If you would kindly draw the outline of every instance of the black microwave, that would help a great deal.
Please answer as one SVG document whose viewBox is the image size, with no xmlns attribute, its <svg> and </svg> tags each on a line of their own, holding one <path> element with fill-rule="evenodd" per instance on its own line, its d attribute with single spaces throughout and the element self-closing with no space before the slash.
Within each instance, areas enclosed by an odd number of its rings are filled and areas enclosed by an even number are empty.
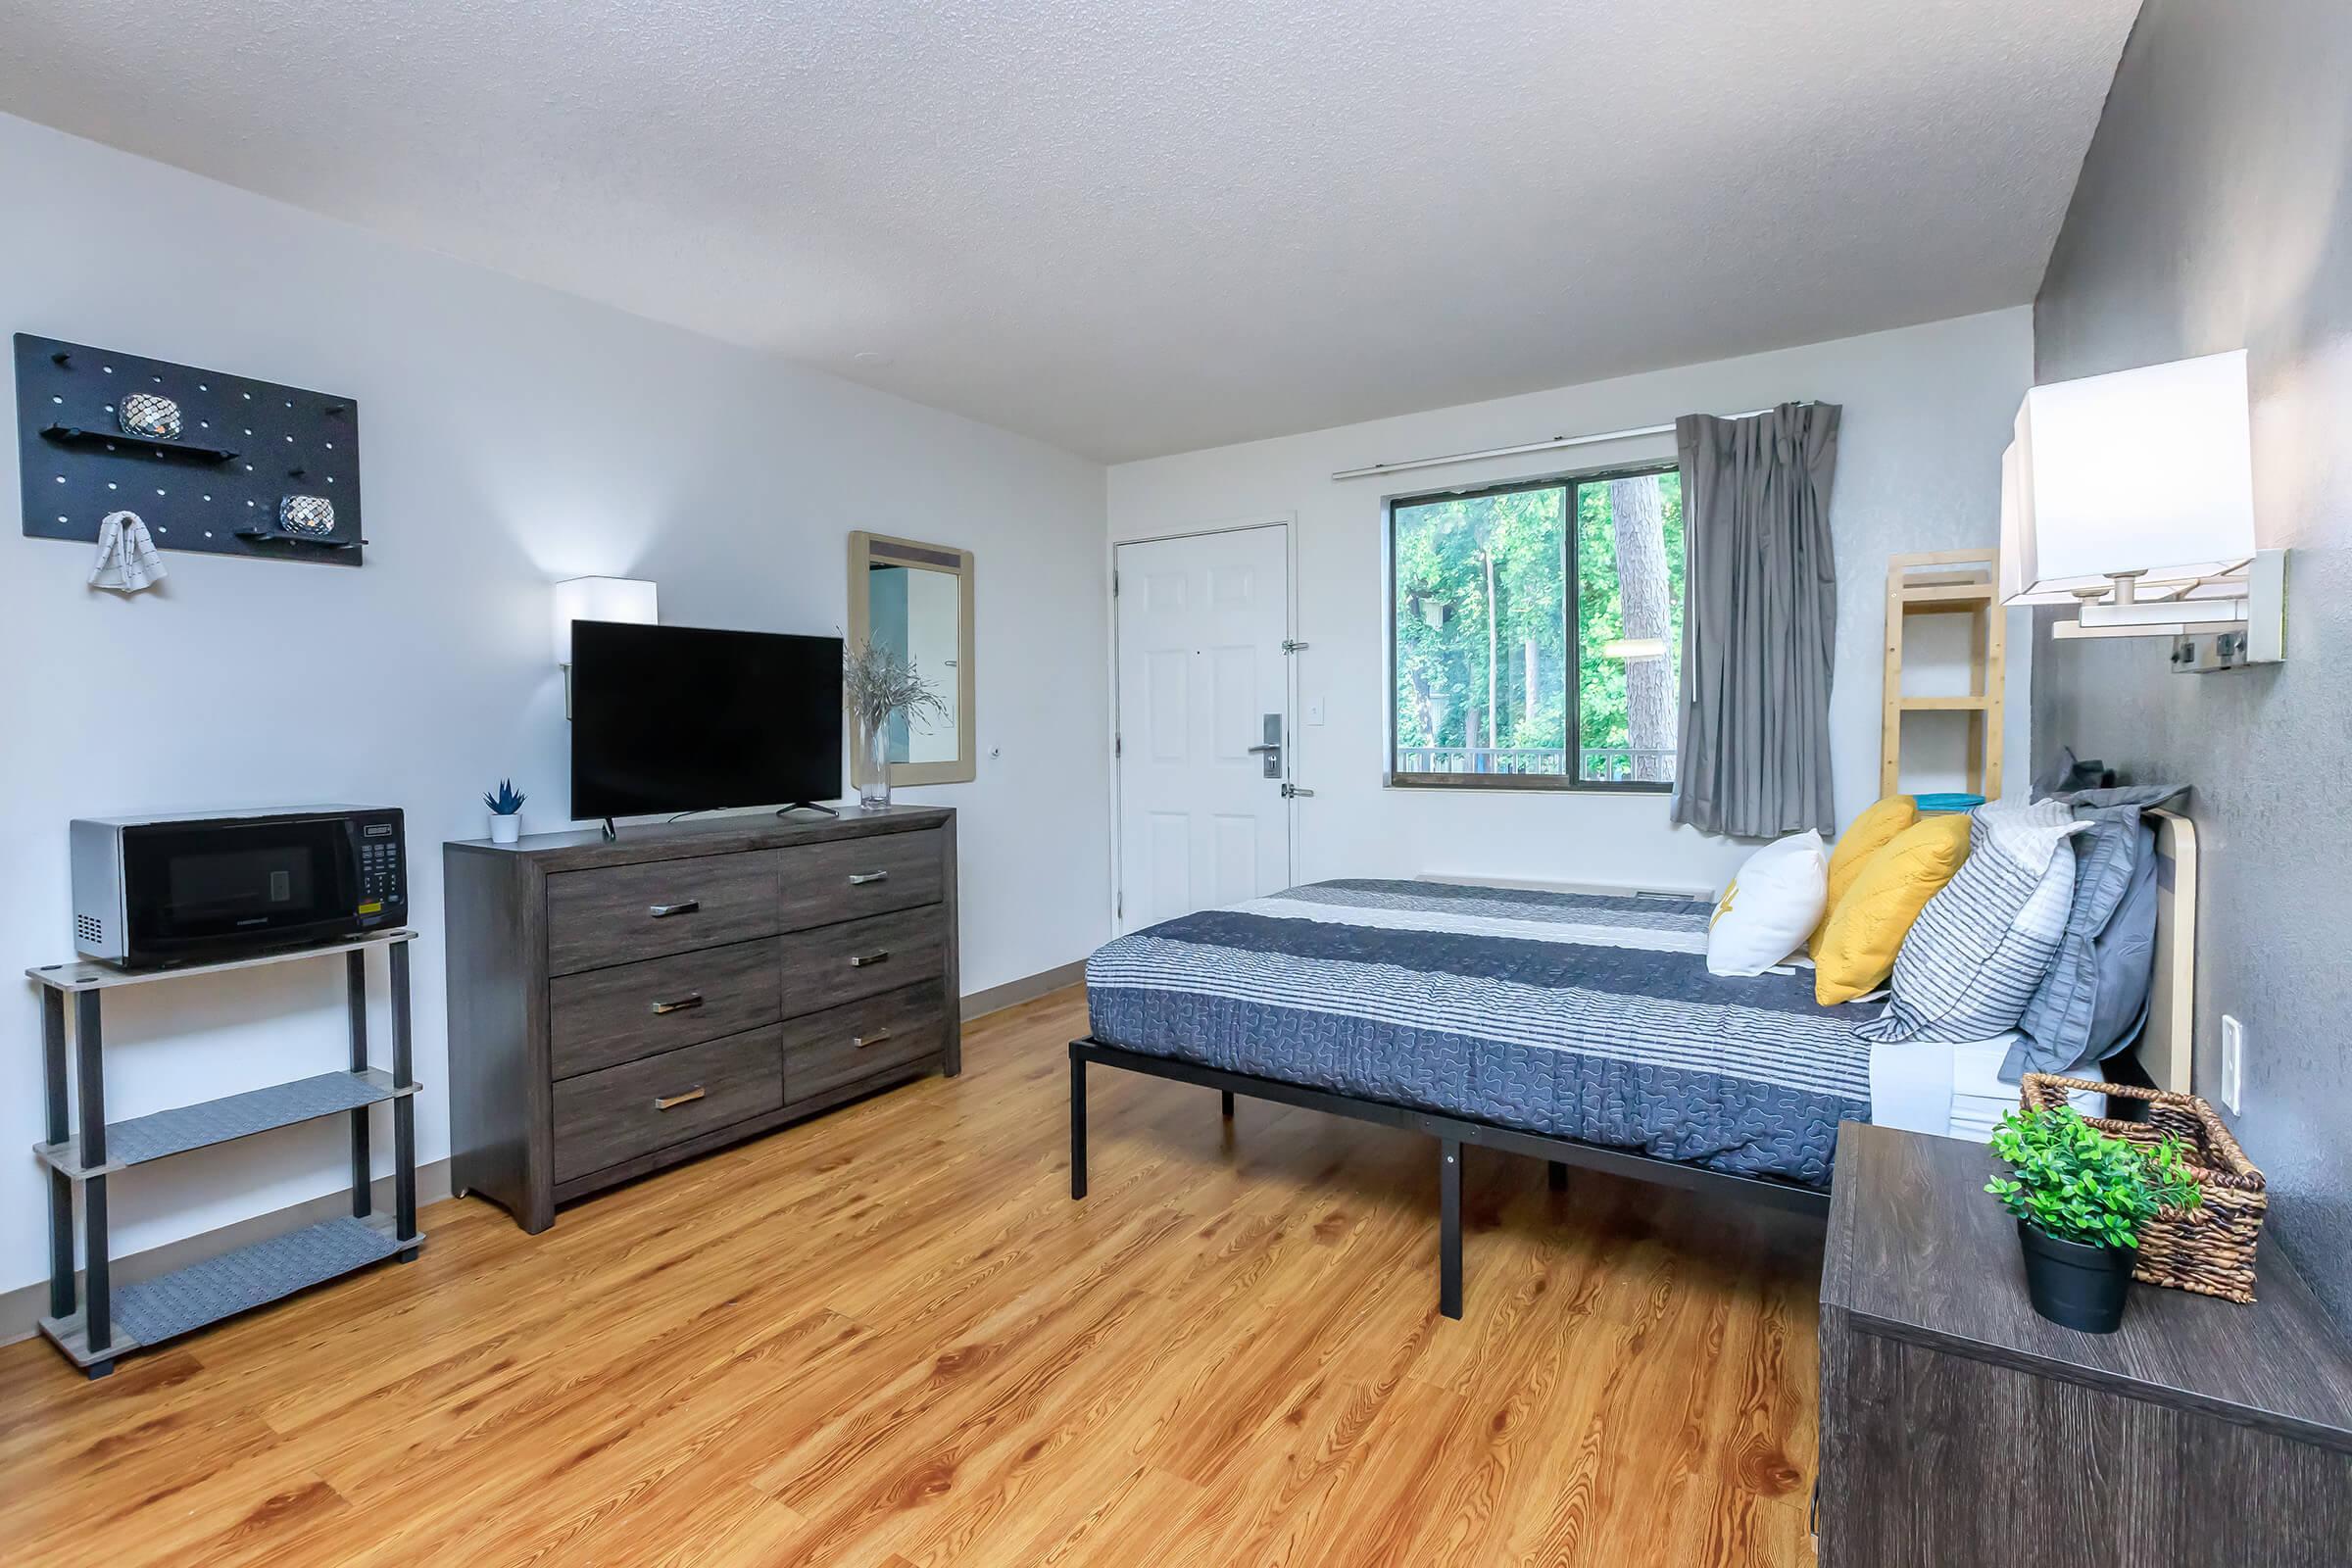
<svg viewBox="0 0 2352 1568">
<path fill-rule="evenodd" d="M 258 811 L 74 820 L 69 830 L 76 948 L 87 956 L 135 967 L 232 957 L 246 952 L 345 940 L 406 922 L 405 818 L 399 808 L 329 806 Z"/>
</svg>

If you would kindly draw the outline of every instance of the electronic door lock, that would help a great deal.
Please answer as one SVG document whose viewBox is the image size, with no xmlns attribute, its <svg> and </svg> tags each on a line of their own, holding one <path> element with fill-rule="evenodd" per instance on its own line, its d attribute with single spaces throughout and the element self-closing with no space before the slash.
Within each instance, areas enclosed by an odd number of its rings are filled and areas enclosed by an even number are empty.
<svg viewBox="0 0 2352 1568">
<path fill-rule="evenodd" d="M 1262 720 L 1263 743 L 1246 748 L 1246 754 L 1262 756 L 1263 761 L 1262 777 L 1269 779 L 1282 778 L 1282 745 L 1283 716 L 1279 713 L 1265 713 Z"/>
</svg>

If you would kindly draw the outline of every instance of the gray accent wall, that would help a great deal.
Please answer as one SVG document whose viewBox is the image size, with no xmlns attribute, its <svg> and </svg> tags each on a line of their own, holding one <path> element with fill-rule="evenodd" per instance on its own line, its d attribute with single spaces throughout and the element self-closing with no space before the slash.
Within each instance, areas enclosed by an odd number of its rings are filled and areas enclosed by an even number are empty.
<svg viewBox="0 0 2352 1568">
<path fill-rule="evenodd" d="M 2218 1103 L 2220 1017 L 2234 1014 L 2248 1032 L 2242 1114 L 2229 1119 L 2273 1190 L 2270 1227 L 2343 1324 L 2352 1324 L 2352 15 L 2344 0 L 2149 0 L 2127 49 L 2036 304 L 2036 381 L 2049 382 L 2242 347 L 2250 351 L 2259 542 L 2289 548 L 2287 659 L 2282 665 L 2211 676 L 2170 674 L 2161 643 L 2042 643 L 2034 663 L 2034 747 L 2043 762 L 2063 744 L 2140 778 L 2190 782 L 2203 852 L 2195 1069 L 2198 1089 Z"/>
</svg>

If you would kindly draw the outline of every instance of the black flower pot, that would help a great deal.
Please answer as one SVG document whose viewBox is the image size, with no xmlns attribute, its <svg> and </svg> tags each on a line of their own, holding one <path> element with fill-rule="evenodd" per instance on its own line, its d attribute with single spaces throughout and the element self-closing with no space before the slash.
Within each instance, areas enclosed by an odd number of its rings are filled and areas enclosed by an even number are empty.
<svg viewBox="0 0 2352 1568">
<path fill-rule="evenodd" d="M 2136 1250 L 2053 1239 L 2020 1218 L 2017 1223 L 2030 1298 L 2037 1313 L 2066 1327 L 2097 1334 L 2113 1333 L 2120 1327 L 2136 1261 Z"/>
</svg>

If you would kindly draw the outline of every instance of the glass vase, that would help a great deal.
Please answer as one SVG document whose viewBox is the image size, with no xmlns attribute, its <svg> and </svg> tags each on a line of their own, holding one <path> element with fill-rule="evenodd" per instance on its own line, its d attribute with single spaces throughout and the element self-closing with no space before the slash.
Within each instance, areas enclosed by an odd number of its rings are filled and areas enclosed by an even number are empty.
<svg viewBox="0 0 2352 1568">
<path fill-rule="evenodd" d="M 858 721 L 858 741 L 863 779 L 859 789 L 859 806 L 866 809 L 887 809 L 891 804 L 889 732 L 887 722 L 873 722 L 861 717 Z"/>
</svg>

